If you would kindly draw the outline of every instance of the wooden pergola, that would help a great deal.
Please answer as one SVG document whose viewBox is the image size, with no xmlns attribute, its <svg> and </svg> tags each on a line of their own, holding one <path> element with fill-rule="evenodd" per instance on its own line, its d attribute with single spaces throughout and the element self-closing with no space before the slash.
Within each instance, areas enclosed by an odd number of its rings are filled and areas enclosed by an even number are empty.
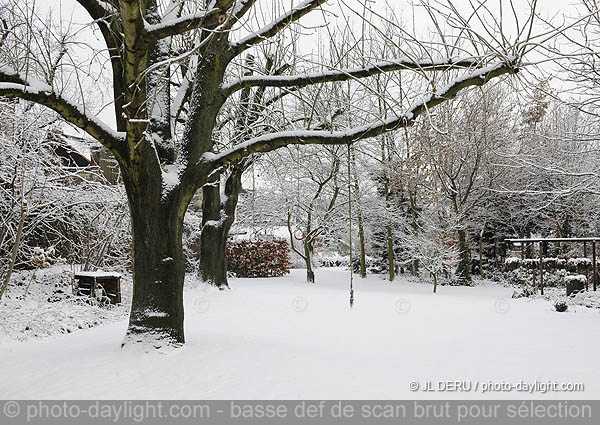
<svg viewBox="0 0 600 425">
<path fill-rule="evenodd" d="M 506 239 L 506 242 L 513 244 L 517 243 L 521 244 L 521 256 L 522 260 L 525 259 L 525 248 L 526 244 L 532 244 L 539 243 L 539 251 L 540 259 L 539 263 L 540 277 L 540 289 L 542 296 L 544 293 L 544 284 L 543 275 L 544 271 L 543 260 L 543 254 L 547 247 L 547 243 L 583 243 L 584 253 L 584 257 L 587 257 L 587 251 L 588 243 L 591 243 L 592 249 L 592 262 L 593 284 L 593 290 L 596 291 L 598 282 L 596 255 L 596 243 L 600 241 L 600 237 L 587 237 L 583 238 L 539 238 L 517 239 Z"/>
</svg>

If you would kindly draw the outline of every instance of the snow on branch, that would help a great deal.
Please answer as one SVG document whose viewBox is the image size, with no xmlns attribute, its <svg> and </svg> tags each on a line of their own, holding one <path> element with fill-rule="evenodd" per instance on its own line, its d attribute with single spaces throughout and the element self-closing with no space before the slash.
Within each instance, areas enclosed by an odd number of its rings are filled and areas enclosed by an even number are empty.
<svg viewBox="0 0 600 425">
<path fill-rule="evenodd" d="M 166 20 L 154 25 L 145 24 L 146 35 L 151 39 L 159 39 L 180 34 L 192 30 L 202 27 L 211 28 L 219 25 L 225 22 L 227 15 L 226 11 L 218 6 L 209 10 L 201 11 L 173 19 Z"/>
<path fill-rule="evenodd" d="M 87 114 L 84 108 L 71 102 L 55 93 L 51 86 L 39 80 L 24 76 L 9 68 L 0 66 L 0 96 L 11 97 L 16 97 L 43 105 L 55 111 L 59 114 L 66 120 L 89 134 L 114 152 L 118 154 L 124 146 L 123 141 L 125 137 L 121 134 L 116 132 L 96 117 Z"/>
<path fill-rule="evenodd" d="M 239 54 L 250 47 L 259 43 L 277 34 L 278 33 L 290 24 L 298 20 L 327 1 L 328 0 L 304 0 L 303 2 L 296 6 L 286 13 L 277 18 L 277 19 L 261 29 L 232 44 L 232 48 L 235 53 Z"/>
<path fill-rule="evenodd" d="M 235 18 L 235 20 L 231 20 L 231 25 L 237 20 L 241 19 L 256 2 L 258 0 L 238 0 L 235 5 L 234 10 L 233 8 L 232 14 Z"/>
<path fill-rule="evenodd" d="M 119 53 L 122 43 L 122 34 L 120 20 L 113 18 L 119 13 L 114 5 L 108 1 L 98 0 L 76 0 L 88 13 L 100 30 L 109 52 L 110 60 L 114 77 L 123 74 L 123 68 Z M 115 113 L 118 129 L 123 129 L 125 125 L 121 115 L 123 103 L 123 99 L 119 94 L 123 92 L 123 88 L 118 78 L 113 78 L 113 95 L 115 99 L 114 104 Z"/>
<path fill-rule="evenodd" d="M 228 96 L 239 90 L 248 87 L 293 87 L 298 88 L 320 83 L 342 81 L 363 78 L 388 72 L 413 69 L 425 71 L 446 70 L 454 68 L 472 68 L 480 65 L 479 59 L 473 57 L 461 58 L 448 58 L 440 60 L 423 59 L 419 60 L 404 57 L 396 59 L 378 62 L 366 67 L 335 70 L 318 73 L 311 73 L 287 76 L 247 76 L 222 87 Z"/>
<path fill-rule="evenodd" d="M 463 74 L 441 89 L 425 97 L 420 101 L 413 104 L 404 114 L 343 131 L 311 131 L 307 130 L 276 132 L 253 138 L 219 154 L 205 153 L 202 159 L 215 167 L 222 167 L 232 162 L 256 153 L 268 152 L 287 145 L 296 144 L 302 145 L 315 144 L 331 145 L 352 143 L 362 139 L 372 138 L 381 134 L 411 125 L 419 115 L 444 102 L 455 97 L 461 90 L 473 86 L 481 86 L 493 78 L 506 74 L 513 74 L 519 71 L 512 63 L 498 63 Z"/>
</svg>

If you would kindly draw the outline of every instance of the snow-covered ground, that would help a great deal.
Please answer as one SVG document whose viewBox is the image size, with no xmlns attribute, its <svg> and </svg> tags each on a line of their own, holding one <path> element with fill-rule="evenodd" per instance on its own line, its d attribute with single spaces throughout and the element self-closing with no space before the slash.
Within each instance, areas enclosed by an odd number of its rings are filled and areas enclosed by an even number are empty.
<svg viewBox="0 0 600 425">
<path fill-rule="evenodd" d="M 341 269 L 319 269 L 315 286 L 304 283 L 304 270 L 293 270 L 289 277 L 268 279 L 233 279 L 231 291 L 219 291 L 201 284 L 191 285 L 185 293 L 187 343 L 184 348 L 165 354 L 144 354 L 119 348 L 127 324 L 125 319 L 69 334 L 22 342 L 3 339 L 0 345 L 0 398 L 105 399 L 133 398 L 264 399 L 295 399 L 510 398 L 577 398 L 600 399 L 600 370 L 597 366 L 597 357 L 600 352 L 600 310 L 572 305 L 566 313 L 554 312 L 551 302 L 541 299 L 511 299 L 513 289 L 501 286 L 439 287 L 437 295 L 431 292 L 432 286 L 401 280 L 391 283 L 373 277 L 363 280 L 355 277 L 356 303 L 351 310 L 348 303 L 348 272 Z M 482 385 L 492 383 L 547 382 L 584 382 L 585 392 L 481 392 Z M 440 381 L 478 381 L 478 390 L 469 392 L 412 392 L 408 386 L 412 380 L 423 386 L 428 380 L 437 388 Z"/>
</svg>

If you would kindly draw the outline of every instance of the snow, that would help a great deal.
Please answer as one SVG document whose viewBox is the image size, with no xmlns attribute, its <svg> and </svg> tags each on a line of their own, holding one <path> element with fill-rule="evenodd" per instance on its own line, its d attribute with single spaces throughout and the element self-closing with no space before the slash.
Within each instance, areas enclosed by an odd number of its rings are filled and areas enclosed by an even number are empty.
<svg viewBox="0 0 600 425">
<path fill-rule="evenodd" d="M 114 130 L 96 116 L 91 114 L 84 106 L 76 104 L 54 93 L 53 88 L 49 85 L 40 80 L 25 74 L 16 72 L 14 69 L 6 66 L 0 66 L 0 74 L 19 79 L 23 83 L 0 82 L 0 89 L 13 90 L 17 90 L 32 94 L 39 94 L 43 93 L 50 94 L 54 94 L 63 103 L 75 109 L 89 121 L 114 138 L 124 140 L 126 135 L 125 132 L 118 132 Z"/>
<path fill-rule="evenodd" d="M 223 85 L 224 91 L 237 90 L 248 85 L 262 85 L 278 87 L 286 87 L 298 85 L 301 80 L 308 81 L 340 78 L 350 76 L 358 77 L 365 74 L 380 73 L 389 68 L 406 69 L 431 69 L 447 67 L 452 67 L 461 68 L 465 65 L 472 67 L 477 65 L 477 60 L 473 57 L 457 57 L 433 59 L 431 58 L 412 58 L 407 56 L 392 59 L 388 59 L 374 63 L 365 67 L 355 67 L 339 69 L 310 73 L 304 73 L 289 75 L 262 75 L 246 76 L 239 79 Z M 473 73 L 469 73 L 460 77 L 455 80 L 457 82 L 476 76 L 482 76 L 487 72 L 492 71 L 503 65 L 501 64 L 478 68 Z M 242 45 L 253 38 L 255 35 L 251 35 L 234 45 Z M 443 94 L 444 90 L 440 93 Z"/>
<path fill-rule="evenodd" d="M 169 16 L 165 16 L 161 22 L 157 24 L 151 24 L 144 22 L 145 29 L 147 33 L 156 32 L 166 28 L 173 27 L 181 24 L 190 23 L 197 20 L 201 19 L 210 14 L 219 10 L 216 8 L 212 8 L 208 10 L 204 10 L 200 11 L 180 17 L 171 17 L 171 15 L 175 15 L 171 12 L 178 10 L 176 8 L 172 8 L 169 14 Z"/>
<path fill-rule="evenodd" d="M 573 282 L 571 281 L 580 282 L 585 282 L 587 281 L 587 277 L 584 275 L 578 274 L 580 275 L 569 275 L 564 277 L 565 282 Z"/>
<path fill-rule="evenodd" d="M 92 399 L 149 398 L 190 399 L 409 399 L 418 398 L 593 399 L 600 397 L 600 371 L 592 354 L 600 351 L 599 310 L 571 305 L 566 313 L 553 311 L 552 303 L 544 299 L 510 299 L 513 288 L 491 285 L 468 287 L 438 287 L 438 293 L 433 295 L 431 285 L 410 282 L 403 278 L 391 283 L 372 276 L 365 280 L 354 278 L 356 302 L 352 310 L 348 304 L 348 271 L 341 269 L 317 269 L 316 284 L 304 283 L 305 270 L 293 270 L 290 276 L 266 279 L 235 279 L 230 282 L 231 290 L 221 291 L 197 282 L 186 287 L 186 346 L 167 354 L 143 353 L 119 348 L 127 326 L 126 319 L 70 334 L 24 342 L 9 341 L 0 343 L 0 398 Z M 410 392 L 409 381 L 471 380 L 501 382 L 537 381 L 584 382 L 586 392 L 467 392 Z"/>
<path fill-rule="evenodd" d="M 294 15 L 300 11 L 309 7 L 313 7 L 312 4 L 315 0 L 305 0 L 291 9 L 287 12 L 273 21 L 257 32 L 247 36 L 235 44 L 234 43 L 234 48 L 240 45 L 244 45 L 251 41 L 257 37 L 261 37 L 271 31 L 283 22 L 289 22 L 293 21 Z"/>
<path fill-rule="evenodd" d="M 125 320 L 128 314 L 128 307 L 131 297 L 131 277 L 125 275 L 121 281 L 121 295 L 124 302 L 118 305 L 108 305 L 89 297 L 73 295 L 73 271 L 70 266 L 60 264 L 32 271 L 15 271 L 10 281 L 9 286 L 0 303 L 0 345 L 4 345 L 3 340 L 25 340 L 62 334 L 68 334 L 109 322 Z"/>
<path fill-rule="evenodd" d="M 91 277 L 98 278 L 107 277 L 120 278 L 122 274 L 110 272 L 105 272 L 101 270 L 100 270 L 92 272 L 91 271 L 83 272 L 75 272 L 75 277 L 81 276 L 82 277 Z"/>
<path fill-rule="evenodd" d="M 163 199 L 165 199 L 172 190 L 179 185 L 180 181 L 180 174 L 182 170 L 180 164 L 170 164 L 163 166 L 164 170 L 162 172 L 162 189 Z"/>
</svg>

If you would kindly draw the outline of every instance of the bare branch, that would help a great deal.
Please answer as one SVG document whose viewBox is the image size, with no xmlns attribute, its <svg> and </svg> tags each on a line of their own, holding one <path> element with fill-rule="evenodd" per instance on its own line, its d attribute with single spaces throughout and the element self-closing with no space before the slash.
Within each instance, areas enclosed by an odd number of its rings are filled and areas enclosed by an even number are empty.
<svg viewBox="0 0 600 425">
<path fill-rule="evenodd" d="M 111 14 L 115 12 L 114 10 L 109 10 L 104 6 L 111 6 L 106 2 L 100 2 L 96 0 L 76 0 L 90 15 L 94 20 L 99 20 L 107 18 Z"/>
<path fill-rule="evenodd" d="M 304 145 L 313 144 L 322 144 L 326 145 L 347 144 L 363 139 L 371 138 L 387 132 L 410 126 L 418 116 L 430 109 L 454 97 L 463 89 L 474 86 L 481 86 L 493 78 L 506 74 L 513 74 L 519 71 L 511 64 L 500 63 L 480 69 L 457 78 L 444 88 L 436 93 L 428 96 L 421 101 L 414 104 L 403 114 L 389 119 L 350 129 L 346 131 L 289 131 L 270 134 L 254 138 L 240 144 L 225 152 L 218 154 L 206 153 L 203 159 L 214 167 L 220 167 L 255 153 L 272 151 L 283 146 L 294 144 Z"/>
<path fill-rule="evenodd" d="M 123 73 L 123 67 L 121 55 L 122 35 L 119 20 L 113 17 L 117 11 L 108 9 L 106 6 L 113 7 L 107 2 L 100 2 L 96 0 L 76 0 L 88 13 L 98 26 L 108 49 L 111 63 L 113 78 L 113 90 L 115 117 L 118 131 L 125 131 L 125 121 L 122 116 L 122 108 L 124 103 L 124 88 L 121 77 Z"/>
<path fill-rule="evenodd" d="M 83 108 L 74 104 L 55 93 L 50 86 L 40 81 L 25 78 L 17 73 L 4 67 L 0 69 L 0 96 L 12 97 L 16 97 L 43 105 L 55 111 L 68 121 L 89 134 L 103 144 L 118 156 L 121 156 L 121 150 L 124 146 L 123 142 L 124 138 L 120 134 L 115 132 L 104 123 L 96 118 L 86 114 Z"/>
<path fill-rule="evenodd" d="M 232 49 L 236 56 L 252 46 L 272 37 L 284 29 L 290 24 L 298 20 L 327 1 L 328 0 L 306 0 L 278 18 L 268 25 L 254 33 L 232 44 Z"/>
<path fill-rule="evenodd" d="M 451 58 L 437 61 L 428 59 L 424 60 L 417 60 L 409 58 L 398 58 L 398 59 L 382 61 L 363 68 L 352 68 L 300 75 L 284 76 L 250 76 L 244 77 L 222 88 L 228 97 L 240 89 L 251 87 L 293 87 L 298 88 L 328 82 L 346 81 L 354 79 L 358 79 L 394 71 L 406 70 L 441 71 L 457 68 L 471 68 L 481 65 L 478 58 Z"/>
</svg>

